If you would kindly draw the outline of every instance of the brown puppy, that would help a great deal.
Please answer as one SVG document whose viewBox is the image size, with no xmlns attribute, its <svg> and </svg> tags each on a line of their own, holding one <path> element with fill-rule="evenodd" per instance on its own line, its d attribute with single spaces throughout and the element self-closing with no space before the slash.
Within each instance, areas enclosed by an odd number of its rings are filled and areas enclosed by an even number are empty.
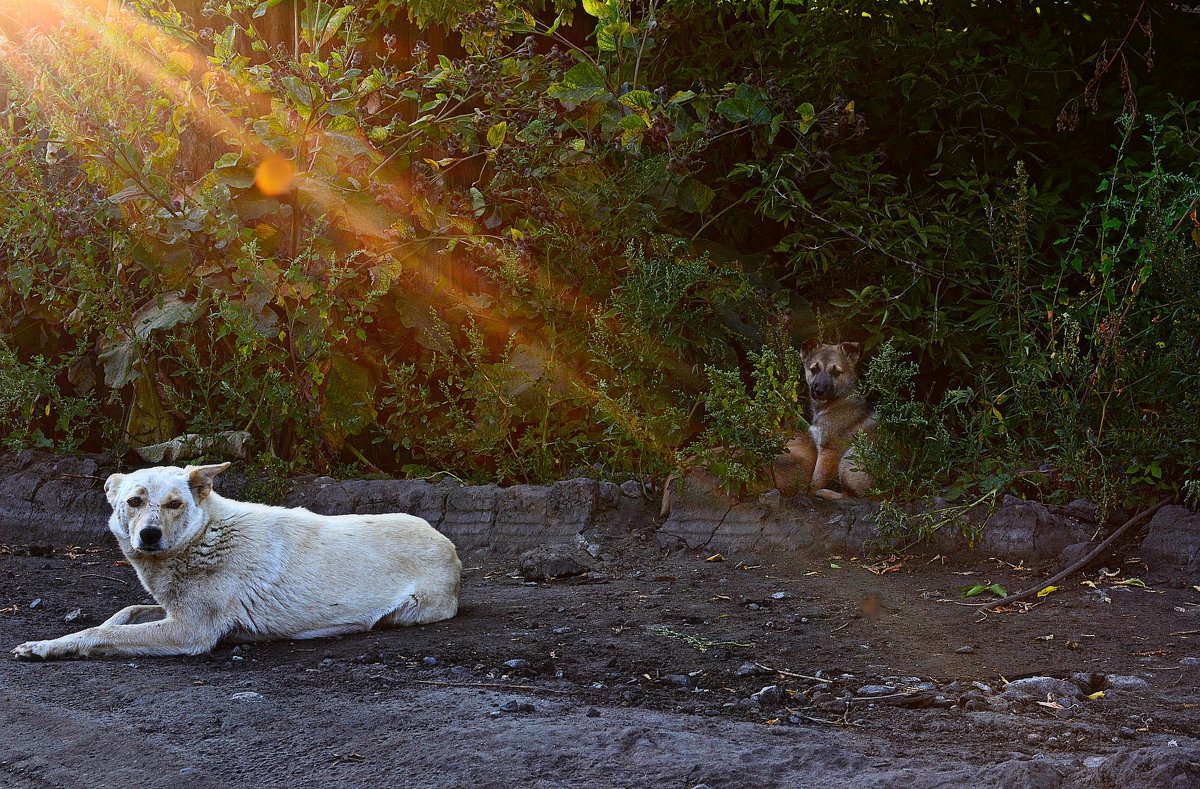
<svg viewBox="0 0 1200 789">
<path fill-rule="evenodd" d="M 810 434 L 816 457 L 811 486 L 817 496 L 827 499 L 861 495 L 874 484 L 874 479 L 855 464 L 852 442 L 859 431 L 866 431 L 870 437 L 876 424 L 873 409 L 856 395 L 857 381 L 856 365 L 862 355 L 860 343 L 822 344 L 815 340 L 808 340 L 802 347 L 806 376 L 812 407 Z M 841 493 L 831 490 L 827 486 L 836 478 L 840 481 Z"/>
</svg>

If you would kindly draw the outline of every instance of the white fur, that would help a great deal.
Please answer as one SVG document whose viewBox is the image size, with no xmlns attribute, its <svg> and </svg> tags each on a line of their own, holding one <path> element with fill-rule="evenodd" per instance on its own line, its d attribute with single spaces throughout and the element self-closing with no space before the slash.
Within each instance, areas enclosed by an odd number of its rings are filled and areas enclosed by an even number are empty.
<svg viewBox="0 0 1200 789">
<path fill-rule="evenodd" d="M 212 479 L 229 464 L 200 467 L 158 467 L 110 477 L 105 488 L 114 511 L 108 524 L 144 586 L 160 605 L 126 607 L 100 625 L 56 639 L 23 643 L 13 650 L 14 658 L 45 659 L 102 655 L 169 655 L 206 653 L 223 639 L 238 641 L 314 638 L 368 630 L 375 626 L 428 624 L 456 615 L 462 567 L 453 544 L 421 518 L 404 514 L 321 516 L 304 509 L 290 509 L 228 500 L 211 491 Z M 150 526 L 162 532 L 158 550 L 149 551 L 139 535 Z"/>
</svg>

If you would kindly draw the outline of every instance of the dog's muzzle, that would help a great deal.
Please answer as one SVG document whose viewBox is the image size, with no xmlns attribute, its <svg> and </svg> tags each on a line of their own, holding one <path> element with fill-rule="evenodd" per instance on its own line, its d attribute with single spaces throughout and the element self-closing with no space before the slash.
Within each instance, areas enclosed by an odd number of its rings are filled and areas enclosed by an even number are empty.
<svg viewBox="0 0 1200 789">
<path fill-rule="evenodd" d="M 138 532 L 139 549 L 144 551 L 151 552 L 156 551 L 161 549 L 162 530 L 156 527 L 147 527 Z"/>
</svg>

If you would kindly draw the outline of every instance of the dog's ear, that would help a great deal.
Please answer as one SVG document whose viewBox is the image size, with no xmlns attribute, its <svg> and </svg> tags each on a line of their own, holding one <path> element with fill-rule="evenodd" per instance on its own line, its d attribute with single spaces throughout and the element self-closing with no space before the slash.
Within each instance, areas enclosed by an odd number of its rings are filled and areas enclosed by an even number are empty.
<svg viewBox="0 0 1200 789">
<path fill-rule="evenodd" d="M 801 348 L 802 355 L 806 358 L 819 347 L 820 343 L 818 339 L 812 338 L 814 339 L 809 339 L 804 342 Z"/>
<path fill-rule="evenodd" d="M 230 466 L 229 461 L 221 464 L 202 466 L 187 466 L 184 470 L 188 478 L 188 484 L 196 501 L 201 501 L 211 493 L 215 477 Z"/>
<path fill-rule="evenodd" d="M 107 478 L 104 487 L 106 497 L 110 505 L 115 505 L 118 490 L 125 475 L 120 473 L 114 473 Z"/>
<path fill-rule="evenodd" d="M 855 342 L 845 342 L 840 345 L 843 354 L 853 363 L 857 363 L 861 356 L 861 343 Z"/>
</svg>

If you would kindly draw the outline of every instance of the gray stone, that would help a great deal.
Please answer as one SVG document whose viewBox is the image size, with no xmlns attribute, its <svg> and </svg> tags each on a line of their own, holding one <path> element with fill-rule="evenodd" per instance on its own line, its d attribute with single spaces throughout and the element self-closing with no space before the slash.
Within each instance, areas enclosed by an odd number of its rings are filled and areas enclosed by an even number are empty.
<svg viewBox="0 0 1200 789">
<path fill-rule="evenodd" d="M 63 621 L 69 623 L 73 623 L 86 618 L 82 609 L 76 608 L 65 615 Z"/>
<path fill-rule="evenodd" d="M 1067 504 L 1063 512 L 1069 517 L 1089 523 L 1096 523 L 1098 508 L 1096 505 L 1084 499 L 1075 499 Z"/>
<path fill-rule="evenodd" d="M 1043 505 L 1006 495 L 1002 504 L 984 523 L 979 549 L 989 555 L 1009 559 L 1022 558 L 1051 559 L 1059 556 L 1068 546 L 1084 542 L 1090 537 L 1090 532 L 1072 519 L 1056 514 Z"/>
<path fill-rule="evenodd" d="M 93 456 L 58 456 L 33 450 L 0 456 L 0 467 L 5 471 L 0 477 L 0 544 L 50 543 L 80 545 L 107 544 L 111 539 L 107 529 L 107 521 L 111 511 L 103 491 L 104 480 L 115 468 L 110 459 Z"/>
<path fill-rule="evenodd" d="M 661 679 L 663 682 L 683 688 L 692 688 L 692 678 L 685 674 L 672 674 L 670 675 L 663 675 Z"/>
<path fill-rule="evenodd" d="M 1012 701 L 1024 700 L 1045 701 L 1049 698 L 1057 700 L 1066 698 L 1075 699 L 1081 695 L 1079 688 L 1072 682 L 1052 677 L 1038 676 L 1012 681 L 1007 684 L 1001 694 L 1006 698 Z"/>
<path fill-rule="evenodd" d="M 747 662 L 739 666 L 735 673 L 739 677 L 767 674 L 772 673 L 755 663 Z"/>
<path fill-rule="evenodd" d="M 257 702 L 265 700 L 265 697 L 259 693 L 251 691 L 245 691 L 236 693 L 229 697 L 232 700 L 242 702 Z"/>
<path fill-rule="evenodd" d="M 525 659 L 512 659 L 505 662 L 503 665 L 510 670 L 524 673 L 531 672 L 531 665 L 529 661 Z"/>
<path fill-rule="evenodd" d="M 894 694 L 898 692 L 896 687 L 890 685 L 870 684 L 859 687 L 855 694 L 860 697 L 876 697 Z"/>
<path fill-rule="evenodd" d="M 1142 693 L 1150 691 L 1151 687 L 1149 683 L 1143 678 L 1134 676 L 1114 675 L 1109 675 L 1105 677 L 1107 687 L 1121 692 Z"/>
<path fill-rule="evenodd" d="M 629 498 L 640 498 L 644 496 L 643 486 L 636 480 L 631 479 L 620 484 L 619 489 L 622 495 Z"/>
<path fill-rule="evenodd" d="M 518 560 L 518 570 L 522 576 L 530 580 L 543 581 L 580 575 L 588 571 L 588 567 L 573 547 L 564 545 L 553 545 L 534 548 L 522 554 Z"/>
<path fill-rule="evenodd" d="M 33 610 L 37 610 L 44 607 L 44 601 L 40 598 L 36 598 L 29 604 L 29 608 Z"/>
<path fill-rule="evenodd" d="M 208 453 L 215 453 L 221 457 L 234 458 L 244 458 L 251 436 L 248 431 L 225 431 L 214 435 L 186 434 L 165 442 L 135 449 L 141 460 L 157 465 L 170 465 L 182 461 L 196 459 Z"/>
<path fill-rule="evenodd" d="M 975 650 L 971 645 L 964 645 L 955 650 L 956 654 L 973 654 Z"/>
<path fill-rule="evenodd" d="M 761 706 L 775 706 L 784 702 L 787 698 L 786 694 L 778 685 L 770 685 L 764 687 L 750 696 L 751 703 Z"/>
<path fill-rule="evenodd" d="M 1090 542 L 1082 542 L 1069 545 L 1061 551 L 1058 558 L 1061 563 L 1067 566 L 1071 566 L 1080 561 L 1085 557 L 1096 547 L 1096 543 Z"/>
<path fill-rule="evenodd" d="M 1191 575 L 1200 576 L 1200 513 L 1195 513 L 1183 506 L 1170 505 L 1160 508 L 1151 519 L 1147 527 L 1147 535 L 1141 546 L 1141 557 L 1154 566 L 1188 570 Z"/>
<path fill-rule="evenodd" d="M 438 658 L 431 656 L 425 656 L 422 661 L 424 665 L 429 666 L 434 666 L 438 665 Z"/>
</svg>

